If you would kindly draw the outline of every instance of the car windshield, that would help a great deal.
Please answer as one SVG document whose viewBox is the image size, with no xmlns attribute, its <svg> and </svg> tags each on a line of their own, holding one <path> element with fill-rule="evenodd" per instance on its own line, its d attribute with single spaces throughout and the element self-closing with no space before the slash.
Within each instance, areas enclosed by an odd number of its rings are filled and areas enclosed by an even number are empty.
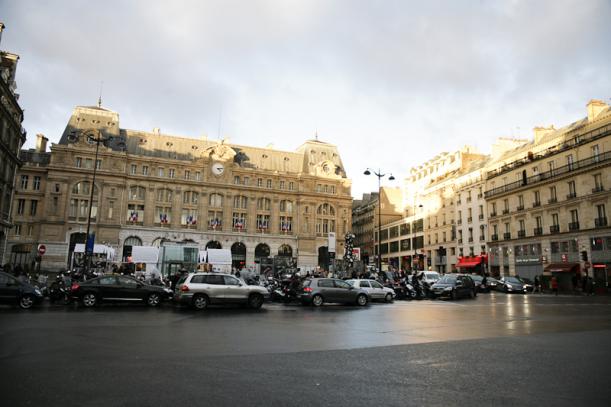
<svg viewBox="0 0 611 407">
<path fill-rule="evenodd" d="M 522 283 L 518 278 L 512 277 L 506 277 L 504 280 L 509 283 L 516 284 L 522 284 Z"/>
<path fill-rule="evenodd" d="M 447 275 L 442 277 L 436 282 L 443 284 L 453 284 L 456 280 L 456 276 L 452 275 Z"/>
<path fill-rule="evenodd" d="M 484 279 L 481 276 L 477 275 L 472 275 L 470 277 L 475 281 L 480 282 Z"/>
<path fill-rule="evenodd" d="M 439 275 L 435 273 L 425 273 L 426 278 L 429 279 L 433 280 L 437 280 L 439 279 Z"/>
</svg>

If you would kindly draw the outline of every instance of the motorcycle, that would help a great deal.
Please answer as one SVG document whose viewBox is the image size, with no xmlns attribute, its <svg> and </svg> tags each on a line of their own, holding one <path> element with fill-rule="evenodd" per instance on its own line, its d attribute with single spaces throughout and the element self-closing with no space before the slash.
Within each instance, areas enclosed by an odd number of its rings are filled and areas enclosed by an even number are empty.
<svg viewBox="0 0 611 407">
<path fill-rule="evenodd" d="M 70 290 L 66 286 L 62 278 L 52 283 L 49 289 L 49 299 L 52 304 L 58 302 L 65 305 L 69 304 L 71 301 Z"/>
</svg>

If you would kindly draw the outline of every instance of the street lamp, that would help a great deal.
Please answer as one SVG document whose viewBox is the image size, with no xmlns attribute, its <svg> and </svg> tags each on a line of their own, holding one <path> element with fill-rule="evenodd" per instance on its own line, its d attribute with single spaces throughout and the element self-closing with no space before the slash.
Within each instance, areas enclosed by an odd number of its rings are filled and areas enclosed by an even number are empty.
<svg viewBox="0 0 611 407">
<path fill-rule="evenodd" d="M 95 143 L 96 145 L 92 181 L 90 191 L 90 196 L 88 208 L 88 213 L 86 233 L 85 252 L 86 266 L 86 270 L 89 271 L 91 267 L 91 258 L 93 253 L 95 237 L 90 236 L 91 224 L 91 218 L 95 185 L 99 148 L 100 142 L 105 146 L 115 138 L 112 136 L 103 137 L 100 130 L 88 130 L 83 132 L 79 135 L 77 131 L 74 131 L 69 134 L 68 138 L 70 142 L 78 142 L 79 136 L 83 136 L 90 143 Z M 118 147 L 123 147 L 125 145 L 122 140 L 117 143 Z"/>
<path fill-rule="evenodd" d="M 382 173 L 379 168 L 377 172 L 368 168 L 364 171 L 364 175 L 369 175 L 373 174 L 378 177 L 378 235 L 377 244 L 378 248 L 377 253 L 378 251 L 377 261 L 378 273 L 382 272 L 381 271 L 381 179 L 387 175 Z M 388 179 L 391 181 L 395 180 L 394 175 L 390 174 Z"/>
<path fill-rule="evenodd" d="M 415 233 L 416 233 L 415 229 L 416 207 L 420 208 L 424 208 L 423 207 L 422 203 L 416 206 L 415 199 L 415 193 L 414 195 L 414 200 L 413 211 L 412 218 L 413 216 L 412 227 L 412 233 L 414 236 L 414 238 L 412 242 L 414 251 L 414 255 L 412 259 L 412 268 L 415 272 L 415 259 L 417 255 L 417 251 L 415 243 Z"/>
</svg>

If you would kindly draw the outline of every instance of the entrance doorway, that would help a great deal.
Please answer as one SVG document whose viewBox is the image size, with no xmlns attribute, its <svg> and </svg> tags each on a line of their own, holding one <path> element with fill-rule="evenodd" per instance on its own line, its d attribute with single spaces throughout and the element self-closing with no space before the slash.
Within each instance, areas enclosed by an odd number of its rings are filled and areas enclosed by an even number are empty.
<svg viewBox="0 0 611 407">
<path fill-rule="evenodd" d="M 245 267 L 246 253 L 246 246 L 241 242 L 237 242 L 232 245 L 231 249 L 232 257 L 232 267 L 235 267 L 238 271 Z"/>
</svg>

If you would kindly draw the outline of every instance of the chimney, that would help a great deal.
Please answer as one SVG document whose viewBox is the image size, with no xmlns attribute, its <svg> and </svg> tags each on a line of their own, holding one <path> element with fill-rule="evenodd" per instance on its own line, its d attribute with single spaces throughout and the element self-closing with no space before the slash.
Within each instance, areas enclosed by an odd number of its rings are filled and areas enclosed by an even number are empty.
<svg viewBox="0 0 611 407">
<path fill-rule="evenodd" d="M 42 134 L 37 134 L 36 137 L 37 137 L 36 142 L 36 152 L 41 153 L 47 152 L 46 151 L 48 139 L 47 137 L 46 137 Z"/>
<path fill-rule="evenodd" d="M 595 99 L 591 99 L 587 105 L 588 119 L 589 122 L 592 122 L 597 116 L 601 111 L 602 111 L 609 107 L 606 103 L 601 100 Z"/>
<path fill-rule="evenodd" d="M 554 131 L 555 131 L 555 129 L 553 125 L 552 125 L 548 127 L 536 127 L 533 129 L 534 133 L 534 139 L 535 145 L 539 143 L 543 137 L 549 134 Z"/>
</svg>

